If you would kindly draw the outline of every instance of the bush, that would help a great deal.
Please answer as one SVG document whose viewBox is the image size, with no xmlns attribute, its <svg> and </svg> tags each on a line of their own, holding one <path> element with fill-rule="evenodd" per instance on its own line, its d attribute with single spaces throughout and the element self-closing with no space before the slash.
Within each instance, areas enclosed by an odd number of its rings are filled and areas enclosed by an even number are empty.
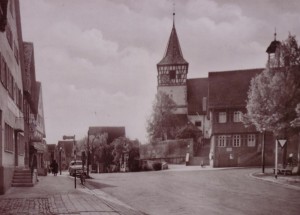
<svg viewBox="0 0 300 215">
<path fill-rule="evenodd" d="M 153 164 L 153 168 L 156 172 L 157 171 L 162 169 L 162 163 L 160 162 L 154 162 Z"/>
</svg>

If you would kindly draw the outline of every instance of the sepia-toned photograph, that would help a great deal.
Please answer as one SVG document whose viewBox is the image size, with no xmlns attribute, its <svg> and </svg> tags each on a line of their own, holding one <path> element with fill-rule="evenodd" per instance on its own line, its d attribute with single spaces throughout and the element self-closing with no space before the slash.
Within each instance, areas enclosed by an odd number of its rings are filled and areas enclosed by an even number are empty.
<svg viewBox="0 0 300 215">
<path fill-rule="evenodd" d="M 300 0 L 54 0 L 0 0 L 0 215 L 7 215 L 245 215 L 300 215 Z"/>
</svg>

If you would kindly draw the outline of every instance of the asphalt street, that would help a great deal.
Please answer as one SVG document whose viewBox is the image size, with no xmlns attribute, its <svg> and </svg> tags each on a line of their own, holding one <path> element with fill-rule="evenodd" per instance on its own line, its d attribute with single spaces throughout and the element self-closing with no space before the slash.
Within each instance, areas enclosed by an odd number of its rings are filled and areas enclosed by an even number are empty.
<svg viewBox="0 0 300 215">
<path fill-rule="evenodd" d="M 300 208 L 300 190 L 291 189 L 282 185 L 261 180 L 251 177 L 251 173 L 259 171 L 259 169 L 182 169 L 174 169 L 170 170 L 153 172 L 123 173 L 92 174 L 93 179 L 89 180 L 89 188 L 100 190 L 108 194 L 138 210 L 151 215 L 182 215 L 187 214 L 191 215 L 230 214 L 235 214 L 256 215 L 260 214 L 269 215 L 284 214 L 288 215 L 299 214 Z"/>
</svg>

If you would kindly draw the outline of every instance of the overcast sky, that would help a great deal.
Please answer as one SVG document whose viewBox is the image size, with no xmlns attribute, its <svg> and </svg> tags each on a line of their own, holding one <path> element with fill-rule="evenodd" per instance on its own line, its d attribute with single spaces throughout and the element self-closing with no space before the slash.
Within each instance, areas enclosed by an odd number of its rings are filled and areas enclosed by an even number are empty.
<svg viewBox="0 0 300 215">
<path fill-rule="evenodd" d="M 157 85 L 157 74 L 156 65 L 162 58 L 171 32 L 172 24 L 173 1 L 167 0 L 20 0 L 21 11 L 23 39 L 34 43 L 35 53 L 35 63 L 37 80 L 42 82 L 47 143 L 56 143 L 61 140 L 63 135 L 76 135 L 76 139 L 81 139 L 86 135 L 89 126 L 125 126 L 127 136 L 133 139 L 138 138 L 142 143 L 146 143 L 146 122 L 151 113 Z M 289 32 L 299 40 L 300 36 L 300 4 L 298 0 L 253 0 L 249 1 L 241 0 L 176 0 L 176 11 L 175 24 L 184 57 L 189 63 L 189 69 L 188 78 L 207 77 L 209 71 L 221 71 L 265 67 L 267 56 L 265 52 L 267 47 L 274 38 L 274 30 L 276 26 L 277 40 L 283 40 L 287 38 Z"/>
</svg>

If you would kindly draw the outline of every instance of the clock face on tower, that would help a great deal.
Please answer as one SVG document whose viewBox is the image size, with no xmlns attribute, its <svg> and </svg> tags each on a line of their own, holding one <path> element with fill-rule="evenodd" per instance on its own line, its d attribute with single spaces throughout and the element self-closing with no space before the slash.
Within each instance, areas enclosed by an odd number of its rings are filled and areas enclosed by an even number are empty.
<svg viewBox="0 0 300 215">
<path fill-rule="evenodd" d="M 166 74 L 162 75 L 161 74 L 161 79 L 162 83 L 168 83 L 169 79 L 169 76 Z"/>
</svg>

